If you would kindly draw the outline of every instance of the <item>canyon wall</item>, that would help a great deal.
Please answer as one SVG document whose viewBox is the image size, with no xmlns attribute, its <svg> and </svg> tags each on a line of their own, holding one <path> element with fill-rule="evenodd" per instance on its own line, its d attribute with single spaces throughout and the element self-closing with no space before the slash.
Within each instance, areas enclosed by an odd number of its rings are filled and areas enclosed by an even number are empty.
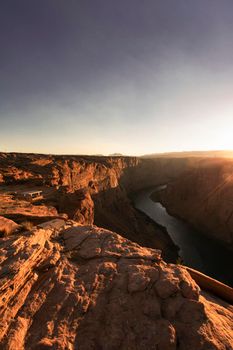
<svg viewBox="0 0 233 350">
<path fill-rule="evenodd" d="M 2 185 L 7 185 L 26 184 L 42 186 L 43 185 L 51 186 L 57 189 L 62 187 L 71 192 L 84 188 L 88 188 L 93 193 L 116 187 L 120 184 L 124 186 L 127 192 L 133 192 L 148 187 L 167 182 L 175 178 L 186 170 L 193 166 L 198 161 L 195 159 L 184 158 L 178 159 L 146 159 L 134 157 L 123 157 L 71 156 L 67 155 L 63 156 L 32 154 L 8 153 L 0 153 L 0 180 Z"/>
<path fill-rule="evenodd" d="M 113 230 L 145 246 L 161 249 L 166 259 L 170 261 L 175 261 L 177 257 L 177 248 L 171 240 L 165 229 L 155 223 L 143 214 L 134 209 L 129 197 L 131 193 L 147 187 L 166 182 L 181 173 L 189 164 L 187 160 L 171 161 L 165 159 L 151 160 L 141 159 L 134 157 L 103 157 L 81 156 L 63 156 L 7 153 L 0 153 L 0 167 L 1 189 L 6 192 L 14 192 L 37 188 L 43 190 L 44 196 L 41 209 L 46 213 L 46 219 L 52 209 L 58 212 L 53 215 L 58 217 L 62 213 L 82 224 L 90 224 L 95 223 L 100 226 Z M 36 212 L 39 211 L 39 206 L 31 205 L 29 209 L 22 205 L 18 217 L 12 208 L 0 214 L 15 220 L 23 220 L 22 215 L 23 210 L 27 215 L 29 210 L 35 215 L 29 219 L 38 223 Z M 19 201 L 14 209 L 19 211 Z"/>
<path fill-rule="evenodd" d="M 184 220 L 194 226 L 204 234 L 208 235 L 213 238 L 217 239 L 227 247 L 233 250 L 233 164 L 233 160 L 229 159 L 221 159 L 216 158 L 212 159 L 201 160 L 191 169 L 183 173 L 173 181 L 168 184 L 167 188 L 158 194 L 155 194 L 155 197 L 160 200 L 170 213 Z"/>
<path fill-rule="evenodd" d="M 63 156 L 7 153 L 0 153 L 0 176 L 1 182 L 0 189 L 15 191 L 22 189 L 42 189 L 44 193 L 44 199 L 40 207 L 31 205 L 30 208 L 16 208 L 18 214 L 32 212 L 35 218 L 43 213 L 46 218 L 53 215 L 58 216 L 63 213 L 83 224 L 96 224 L 123 234 L 142 245 L 162 249 L 166 258 L 174 260 L 177 255 L 177 249 L 164 229 L 150 220 L 145 215 L 134 209 L 130 199 L 131 194 L 147 187 L 168 183 L 168 187 L 161 195 L 161 200 L 171 214 L 178 216 L 194 226 L 205 234 L 217 239 L 232 249 L 233 243 L 233 216 L 231 203 L 233 199 L 232 172 L 233 162 L 228 159 L 209 158 L 205 159 L 196 157 L 192 158 L 174 158 L 142 159 L 134 157 L 105 157 L 83 156 Z M 0 214 L 17 221 L 15 213 L 12 208 L 10 212 L 0 210 Z"/>
</svg>

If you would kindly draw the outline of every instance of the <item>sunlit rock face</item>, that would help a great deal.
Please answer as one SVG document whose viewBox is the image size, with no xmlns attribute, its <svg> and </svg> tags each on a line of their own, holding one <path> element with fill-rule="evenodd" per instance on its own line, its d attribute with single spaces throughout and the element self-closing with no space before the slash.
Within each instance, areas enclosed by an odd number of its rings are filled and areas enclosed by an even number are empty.
<svg viewBox="0 0 233 350">
<path fill-rule="evenodd" d="M 146 221 L 144 216 L 135 210 L 129 198 L 129 194 L 143 188 L 161 183 L 162 179 L 166 179 L 171 174 L 179 173 L 183 168 L 187 166 L 186 162 L 181 161 L 179 165 L 162 159 L 158 160 L 144 160 L 134 157 L 102 157 L 80 156 L 62 156 L 27 154 L 0 153 L 0 173 L 2 174 L 4 191 L 8 192 L 8 197 L 5 193 L 0 199 L 0 215 L 6 215 L 17 222 L 30 221 L 36 224 L 47 221 L 49 216 L 59 217 L 64 213 L 70 218 L 82 224 L 90 224 L 95 223 L 99 226 L 112 230 L 140 244 L 155 248 L 161 249 L 165 258 L 169 261 L 177 261 L 177 248 L 174 244 L 165 230 L 151 222 Z M 29 203 L 17 200 L 9 193 L 21 190 L 36 189 L 43 190 L 44 199 L 40 203 Z"/>
<path fill-rule="evenodd" d="M 169 183 L 168 188 L 161 193 L 160 199 L 171 214 L 176 215 L 198 228 L 205 234 L 215 238 L 222 242 L 229 248 L 233 249 L 233 209 L 232 205 L 233 193 L 233 161 L 230 159 L 209 159 L 205 160 L 201 160 L 197 166 L 190 170 L 184 173 L 175 180 Z"/>
<path fill-rule="evenodd" d="M 88 191 L 82 191 L 81 194 L 81 198 L 79 199 L 75 213 L 73 217 L 74 220 L 82 224 L 93 224 L 94 220 L 94 203 Z"/>
<path fill-rule="evenodd" d="M 91 194 L 99 193 L 108 189 L 112 189 L 116 188 L 120 185 L 125 187 L 128 192 L 132 192 L 167 181 L 177 176 L 197 161 L 194 159 L 142 159 L 135 157 L 126 157 L 122 156 L 116 157 L 74 156 L 60 156 L 48 155 L 9 153 L 0 153 L 0 181 L 8 185 L 14 185 L 21 184 L 47 186 L 57 189 L 61 188 L 67 192 L 74 192 L 81 189 L 88 188 Z"/>
<path fill-rule="evenodd" d="M 62 187 L 71 192 L 85 188 L 90 188 L 94 192 L 99 192 L 103 190 L 107 187 L 112 188 L 118 186 L 118 180 L 125 168 L 137 166 L 139 160 L 135 157 L 105 157 L 83 156 L 60 156 L 46 155 L 28 154 L 0 153 L 0 168 L 1 180 L 6 184 L 22 184 L 24 183 L 38 185 L 45 185 L 58 188 Z"/>
<path fill-rule="evenodd" d="M 154 349 L 164 350 L 231 349 L 233 345 L 232 337 L 233 321 L 232 307 L 210 296 L 205 297 L 187 272 L 179 266 L 166 264 L 161 258 L 160 251 L 142 247 L 110 231 L 90 225 L 82 226 L 73 221 L 54 220 L 36 227 L 32 231 L 2 239 L 0 243 L 0 315 L 1 319 L 0 330 L 0 348 L 5 349 L 86 349 Z"/>
</svg>

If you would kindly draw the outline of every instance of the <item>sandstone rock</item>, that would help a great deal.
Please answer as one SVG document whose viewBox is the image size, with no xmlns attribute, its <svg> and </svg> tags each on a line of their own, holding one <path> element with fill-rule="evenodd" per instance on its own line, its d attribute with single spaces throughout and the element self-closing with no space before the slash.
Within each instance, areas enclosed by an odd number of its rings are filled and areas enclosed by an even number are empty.
<svg viewBox="0 0 233 350">
<path fill-rule="evenodd" d="M 3 238 L 0 242 L 0 348 L 17 350 L 42 349 L 82 349 L 129 350 L 127 349 L 164 350 L 231 349 L 233 345 L 232 336 L 232 307 L 213 297 L 211 302 L 207 294 L 201 295 L 199 289 L 188 273 L 177 266 L 166 264 L 161 260 L 159 251 L 142 247 L 112 232 L 90 225 L 85 227 L 73 221 L 55 220 L 22 235 Z"/>
<path fill-rule="evenodd" d="M 93 224 L 94 220 L 94 204 L 90 195 L 89 192 L 85 191 L 86 192 L 82 191 L 82 192 L 80 195 L 78 203 L 76 205 L 76 210 L 73 219 L 74 220 L 82 224 Z"/>
<path fill-rule="evenodd" d="M 7 236 L 13 233 L 19 229 L 19 225 L 13 221 L 4 217 L 0 216 L 0 234 L 4 235 L 2 236 Z"/>
<path fill-rule="evenodd" d="M 178 256 L 178 250 L 164 228 L 150 221 L 141 213 L 134 209 L 129 198 L 129 194 L 142 188 L 159 184 L 169 178 L 171 173 L 176 174 L 181 172 L 187 165 L 183 162 L 177 162 L 160 159 L 155 160 L 141 159 L 134 157 L 122 157 L 64 156 L 29 154 L 0 153 L 0 172 L 3 176 L 5 186 L 4 191 L 16 191 L 36 187 L 44 192 L 45 198 L 41 206 L 35 205 L 31 208 L 27 208 L 28 203 L 17 203 L 10 208 L 6 209 L 0 198 L 0 215 L 6 215 L 19 223 L 26 220 L 32 221 L 36 224 L 43 221 L 43 217 L 52 216 L 59 217 L 61 212 L 67 214 L 69 218 L 74 219 L 81 224 L 92 224 L 93 222 L 99 226 L 112 230 L 142 245 L 162 250 L 162 254 L 166 261 L 175 262 Z M 41 220 L 37 221 L 35 216 L 40 216 Z M 59 213 L 55 212 L 57 208 Z"/>
</svg>

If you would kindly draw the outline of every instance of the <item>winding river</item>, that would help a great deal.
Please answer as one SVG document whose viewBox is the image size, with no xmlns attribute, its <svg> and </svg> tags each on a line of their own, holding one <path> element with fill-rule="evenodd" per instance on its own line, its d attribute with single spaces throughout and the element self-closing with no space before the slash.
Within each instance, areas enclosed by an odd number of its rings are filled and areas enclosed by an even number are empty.
<svg viewBox="0 0 233 350">
<path fill-rule="evenodd" d="M 183 221 L 176 218 L 168 214 L 165 208 L 161 204 L 150 199 L 150 195 L 156 190 L 160 190 L 165 186 L 159 186 L 157 187 L 144 190 L 139 192 L 133 197 L 133 201 L 136 208 L 148 215 L 151 219 L 165 227 L 173 241 L 180 249 L 179 253 L 185 265 L 186 265 L 202 272 L 218 280 L 231 286 L 233 286 L 233 254 L 217 242 L 205 236 L 196 230 L 192 228 Z"/>
</svg>

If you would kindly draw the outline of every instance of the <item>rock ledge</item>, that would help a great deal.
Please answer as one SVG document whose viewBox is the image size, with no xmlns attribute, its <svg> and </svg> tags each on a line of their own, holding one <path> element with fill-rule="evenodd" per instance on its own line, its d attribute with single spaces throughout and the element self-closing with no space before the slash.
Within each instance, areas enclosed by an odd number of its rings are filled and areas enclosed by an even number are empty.
<svg viewBox="0 0 233 350">
<path fill-rule="evenodd" d="M 233 349 L 232 332 L 233 327 L 232 307 L 225 303 L 202 292 L 187 272 L 178 266 L 167 264 L 161 260 L 160 251 L 144 248 L 110 231 L 90 225 L 83 226 L 71 221 L 53 220 L 19 236 L 16 235 L 0 239 L 0 348 L 13 350 L 32 349 L 77 349 L 82 350 L 101 349 L 105 350 L 126 349 L 186 350 L 217 349 Z"/>
</svg>

